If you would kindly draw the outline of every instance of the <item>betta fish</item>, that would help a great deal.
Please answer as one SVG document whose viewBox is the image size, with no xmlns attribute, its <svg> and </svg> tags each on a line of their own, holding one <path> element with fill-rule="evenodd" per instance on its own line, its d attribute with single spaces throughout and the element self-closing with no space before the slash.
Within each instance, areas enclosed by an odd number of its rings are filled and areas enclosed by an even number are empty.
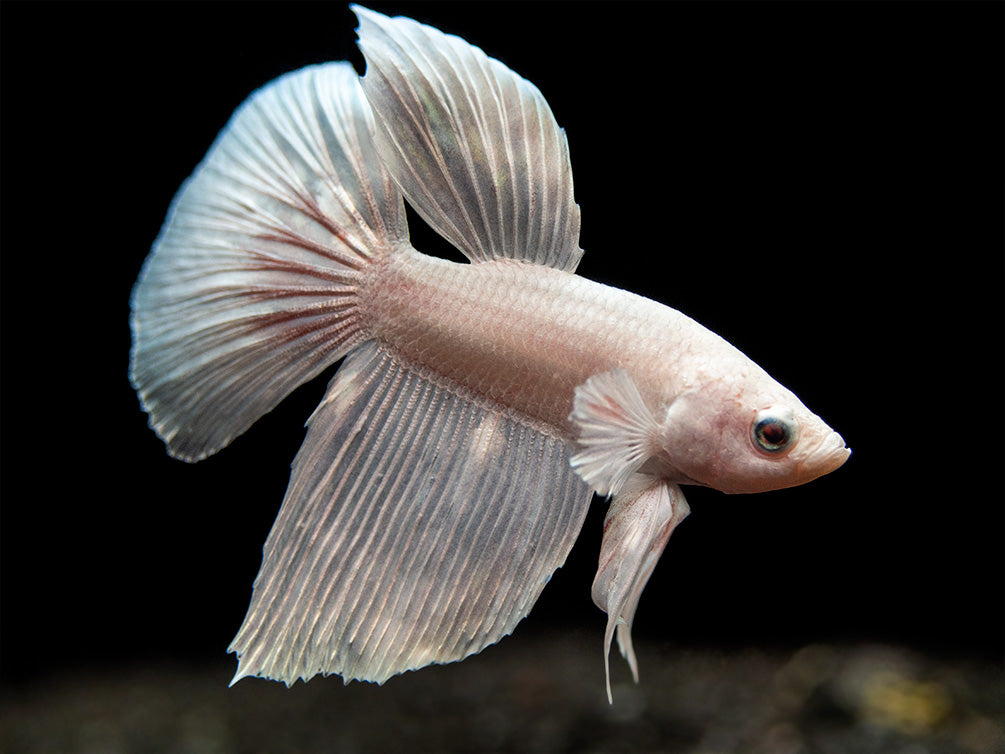
<svg viewBox="0 0 1005 754">
<path fill-rule="evenodd" d="M 754 493 L 802 484 L 840 467 L 850 453 L 841 437 L 739 350 L 683 314 L 661 303 L 578 276 L 580 221 L 566 136 L 537 87 L 462 39 L 402 17 L 391 18 L 354 6 L 366 69 L 361 78 L 346 61 L 310 66 L 268 83 L 241 105 L 175 198 L 131 295 L 131 379 L 152 426 L 172 456 L 192 463 L 218 452 L 300 385 L 342 360 L 308 426 L 254 586 L 250 607 L 230 650 L 238 656 L 237 674 L 293 682 L 321 673 L 380 683 L 409 669 L 461 660 L 512 633 L 573 547 L 594 493 L 610 498 L 592 597 L 608 617 L 604 639 L 606 672 L 613 637 L 638 680 L 631 630 L 636 604 L 672 532 L 689 511 L 681 485 L 701 485 L 729 493 Z M 460 264 L 421 253 L 410 245 L 404 202 L 468 259 Z"/>
</svg>

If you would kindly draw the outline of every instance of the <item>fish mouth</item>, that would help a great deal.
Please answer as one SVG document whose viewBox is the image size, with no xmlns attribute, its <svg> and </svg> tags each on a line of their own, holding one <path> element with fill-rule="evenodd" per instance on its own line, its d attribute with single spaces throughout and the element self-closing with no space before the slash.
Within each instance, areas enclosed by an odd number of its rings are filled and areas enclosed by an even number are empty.
<svg viewBox="0 0 1005 754">
<path fill-rule="evenodd" d="M 832 472 L 844 464 L 851 455 L 851 449 L 846 446 L 842 437 L 836 431 L 831 431 L 798 465 L 799 473 L 808 481 Z"/>
</svg>

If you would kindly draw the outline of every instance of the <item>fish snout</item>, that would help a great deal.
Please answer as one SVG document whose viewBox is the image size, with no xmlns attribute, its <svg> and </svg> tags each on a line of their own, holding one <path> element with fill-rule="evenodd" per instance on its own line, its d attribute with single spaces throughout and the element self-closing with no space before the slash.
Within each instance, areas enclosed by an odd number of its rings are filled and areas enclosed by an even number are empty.
<svg viewBox="0 0 1005 754">
<path fill-rule="evenodd" d="M 850 456 L 852 450 L 847 447 L 841 435 L 832 430 L 798 463 L 799 474 L 806 482 L 832 472 L 844 464 Z"/>
</svg>

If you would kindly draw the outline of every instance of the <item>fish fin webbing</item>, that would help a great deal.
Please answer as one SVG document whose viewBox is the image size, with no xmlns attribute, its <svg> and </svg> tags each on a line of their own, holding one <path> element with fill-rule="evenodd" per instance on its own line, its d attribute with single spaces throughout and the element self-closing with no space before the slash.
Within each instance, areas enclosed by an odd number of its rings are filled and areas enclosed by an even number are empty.
<svg viewBox="0 0 1005 754">
<path fill-rule="evenodd" d="M 174 456 L 194 462 L 221 449 L 298 386 L 324 370 L 369 336 L 357 302 L 373 262 L 408 242 L 402 199 L 374 151 L 369 132 L 373 121 L 352 66 L 343 62 L 309 67 L 277 79 L 251 96 L 236 112 L 198 167 L 178 193 L 133 292 L 131 324 L 134 337 L 129 374 L 153 426 Z"/>
<path fill-rule="evenodd" d="M 645 474 L 637 473 L 631 476 L 622 489 L 612 500 L 604 524 L 604 533 L 597 573 L 591 590 L 594 603 L 609 615 L 605 635 L 605 666 L 608 700 L 612 699 L 609 663 L 610 647 L 616 631 L 620 653 L 629 663 L 634 679 L 638 682 L 638 665 L 631 639 L 631 630 L 639 598 L 674 529 L 691 512 L 679 486 Z"/>
<path fill-rule="evenodd" d="M 659 423 L 645 403 L 632 377 L 621 368 L 594 375 L 575 389 L 573 407 L 569 419 L 575 428 L 579 448 L 570 461 L 581 477 L 602 495 L 615 495 L 630 476 L 640 468 L 653 454 L 658 446 Z"/>
<path fill-rule="evenodd" d="M 359 36 L 367 67 L 361 84 L 375 114 L 377 150 L 403 193 L 424 220 L 474 262 L 503 258 L 517 259 L 573 272 L 579 261 L 580 210 L 575 200 L 567 139 L 538 88 L 463 39 L 403 17 L 391 18 L 353 5 L 360 22 Z"/>
<path fill-rule="evenodd" d="M 309 423 L 308 435 L 295 461 L 288 491 L 267 543 L 249 611 L 231 649 L 239 658 L 238 678 L 254 675 L 292 683 L 321 673 L 380 683 L 406 670 L 459 660 L 507 636 L 529 611 L 554 570 L 562 564 L 582 525 L 592 493 L 570 468 L 565 442 L 410 368 L 372 341 L 349 355 Z"/>
</svg>

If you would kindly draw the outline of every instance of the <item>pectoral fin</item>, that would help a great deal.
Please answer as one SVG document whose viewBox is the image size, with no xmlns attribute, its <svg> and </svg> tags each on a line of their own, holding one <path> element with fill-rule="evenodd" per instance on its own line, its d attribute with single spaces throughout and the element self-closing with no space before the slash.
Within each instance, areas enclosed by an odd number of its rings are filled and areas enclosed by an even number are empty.
<svg viewBox="0 0 1005 754">
<path fill-rule="evenodd" d="M 570 460 L 577 473 L 601 495 L 617 495 L 623 484 L 654 452 L 654 439 L 659 430 L 659 425 L 644 401 L 631 376 L 621 368 L 592 376 L 575 390 L 573 413 L 568 417 L 577 430 L 580 449 Z"/>
<path fill-rule="evenodd" d="M 605 666 L 608 700 L 612 701 L 609 662 L 610 648 L 616 627 L 620 652 L 630 665 L 634 679 L 638 682 L 638 667 L 631 640 L 631 627 L 640 596 L 673 530 L 691 512 L 679 486 L 648 475 L 634 473 L 611 502 L 605 522 L 603 541 L 598 570 L 592 588 L 592 596 L 595 603 L 609 615 L 605 636 Z"/>
</svg>

